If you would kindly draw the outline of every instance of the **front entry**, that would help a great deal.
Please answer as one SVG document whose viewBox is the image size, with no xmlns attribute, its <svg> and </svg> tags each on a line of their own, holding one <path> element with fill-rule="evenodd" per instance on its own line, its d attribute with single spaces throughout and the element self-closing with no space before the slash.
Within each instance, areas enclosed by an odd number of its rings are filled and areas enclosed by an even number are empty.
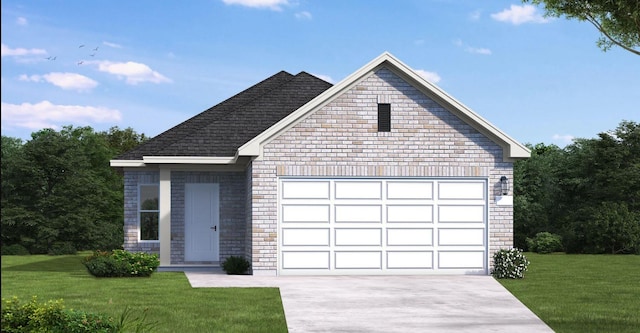
<svg viewBox="0 0 640 333">
<path fill-rule="evenodd" d="M 219 261 L 219 237 L 220 233 L 219 212 L 219 184 L 207 183 L 193 183 L 189 184 L 185 184 L 185 262 L 214 262 Z"/>
</svg>

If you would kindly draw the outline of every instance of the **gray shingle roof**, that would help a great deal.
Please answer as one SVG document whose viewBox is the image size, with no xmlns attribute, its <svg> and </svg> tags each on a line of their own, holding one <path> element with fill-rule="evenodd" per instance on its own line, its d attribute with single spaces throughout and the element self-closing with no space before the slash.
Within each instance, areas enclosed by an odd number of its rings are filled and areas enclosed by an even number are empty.
<svg viewBox="0 0 640 333">
<path fill-rule="evenodd" d="M 282 71 L 249 88 L 166 131 L 133 149 L 118 156 L 116 160 L 141 160 L 143 156 L 186 156 L 227 157 L 234 156 L 238 148 L 326 90 L 333 85 L 305 72 L 295 75 Z"/>
</svg>

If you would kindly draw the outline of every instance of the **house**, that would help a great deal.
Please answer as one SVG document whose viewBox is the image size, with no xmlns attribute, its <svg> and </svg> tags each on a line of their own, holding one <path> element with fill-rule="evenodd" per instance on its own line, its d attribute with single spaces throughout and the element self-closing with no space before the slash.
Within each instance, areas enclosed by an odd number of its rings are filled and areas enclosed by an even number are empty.
<svg viewBox="0 0 640 333">
<path fill-rule="evenodd" d="M 124 249 L 159 254 L 161 269 L 182 269 L 193 266 L 215 266 L 229 256 L 243 256 L 251 262 L 253 275 L 311 274 L 315 275 L 386 274 L 489 274 L 494 251 L 513 246 L 513 212 L 511 191 L 501 185 L 512 178 L 513 162 L 530 156 L 529 150 L 390 54 L 385 52 L 334 86 L 304 71 L 296 75 L 280 72 L 157 136 L 111 161 L 111 166 L 122 170 L 124 177 Z"/>
</svg>

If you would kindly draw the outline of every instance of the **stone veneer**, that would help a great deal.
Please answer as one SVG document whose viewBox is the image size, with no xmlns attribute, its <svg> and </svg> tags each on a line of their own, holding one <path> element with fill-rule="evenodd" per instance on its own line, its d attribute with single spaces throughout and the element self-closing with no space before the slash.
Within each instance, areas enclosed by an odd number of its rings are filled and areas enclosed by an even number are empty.
<svg viewBox="0 0 640 333">
<path fill-rule="evenodd" d="M 279 176 L 356 177 L 477 177 L 489 179 L 489 246 L 490 262 L 494 251 L 513 246 L 513 211 L 511 206 L 495 206 L 495 196 L 499 194 L 499 177 L 506 176 L 512 180 L 512 162 L 503 162 L 503 148 L 454 115 L 388 69 L 381 68 L 323 107 L 265 145 L 261 159 L 254 160 L 250 169 L 251 193 L 252 240 L 251 249 L 254 274 L 275 274 L 277 270 L 277 185 Z M 377 103 L 391 103 L 391 132 L 377 132 L 377 107 Z"/>
<path fill-rule="evenodd" d="M 246 172 L 175 171 L 174 171 L 171 175 L 171 261 L 171 265 L 196 264 L 211 264 L 207 262 L 184 262 L 184 255 L 184 224 L 185 220 L 184 191 L 186 183 L 220 183 L 220 258 L 221 262 L 230 255 L 245 256 L 246 252 L 247 225 L 246 208 L 247 203 L 246 178 Z M 161 244 L 157 241 L 149 241 L 139 242 L 138 237 L 138 184 L 159 184 L 159 171 L 125 171 L 124 199 L 125 203 L 125 215 L 124 231 L 125 237 L 124 248 L 129 251 L 153 253 L 159 254 Z"/>
</svg>

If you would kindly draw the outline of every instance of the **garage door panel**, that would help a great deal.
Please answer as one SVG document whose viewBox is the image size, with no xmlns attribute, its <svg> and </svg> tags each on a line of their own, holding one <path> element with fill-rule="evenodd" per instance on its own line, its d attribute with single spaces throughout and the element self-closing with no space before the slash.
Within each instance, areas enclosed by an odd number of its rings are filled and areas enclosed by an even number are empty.
<svg viewBox="0 0 640 333">
<path fill-rule="evenodd" d="M 288 181 L 282 183 L 282 199 L 329 199 L 330 187 L 330 181 Z"/>
<path fill-rule="evenodd" d="M 282 220 L 284 223 L 299 222 L 321 222 L 328 223 L 330 214 L 330 205 L 282 205 Z"/>
<path fill-rule="evenodd" d="M 387 268 L 394 269 L 433 269 L 433 251 L 387 251 Z"/>
<path fill-rule="evenodd" d="M 382 205 L 335 205 L 335 223 L 362 222 L 371 222 L 382 223 Z"/>
<path fill-rule="evenodd" d="M 382 269 L 382 251 L 335 251 L 335 269 Z"/>
<path fill-rule="evenodd" d="M 330 251 L 282 251 L 282 267 L 285 269 L 329 269 L 330 265 L 329 259 L 330 257 Z"/>
<path fill-rule="evenodd" d="M 438 268 L 443 269 L 483 269 L 485 260 L 484 259 L 485 255 L 485 251 L 438 251 Z"/>
<path fill-rule="evenodd" d="M 484 200 L 485 196 L 485 191 L 484 182 L 449 182 L 446 181 L 438 183 L 438 199 L 443 200 L 449 199 L 458 200 Z"/>
<path fill-rule="evenodd" d="M 408 182 L 404 181 L 402 182 L 389 181 L 387 184 L 387 199 L 433 199 L 433 182 L 423 182 L 425 181 L 417 182 Z"/>
<path fill-rule="evenodd" d="M 382 195 L 382 181 L 359 181 L 355 182 L 349 181 L 335 181 L 335 199 L 381 199 Z"/>
<path fill-rule="evenodd" d="M 438 228 L 438 245 L 443 246 L 480 246 L 484 245 L 484 229 L 480 228 L 471 229 L 453 228 Z"/>
<path fill-rule="evenodd" d="M 330 246 L 330 228 L 282 228 L 282 245 L 287 246 Z"/>
<path fill-rule="evenodd" d="M 396 229 L 389 228 L 387 231 L 387 245 L 392 246 L 433 246 L 433 230 L 429 228 L 424 228 L 420 229 L 414 228 L 408 228 Z"/>
<path fill-rule="evenodd" d="M 421 222 L 426 223 L 433 222 L 433 205 L 387 205 L 387 222 L 391 223 L 404 222 Z"/>
<path fill-rule="evenodd" d="M 485 220 L 485 207 L 482 205 L 469 205 L 465 206 L 459 205 L 439 205 L 438 208 L 438 222 L 474 222 L 483 223 Z"/>
<path fill-rule="evenodd" d="M 382 246 L 382 229 L 378 228 L 367 229 L 359 228 L 352 228 L 354 229 L 346 228 L 335 228 L 335 246 Z"/>
</svg>

